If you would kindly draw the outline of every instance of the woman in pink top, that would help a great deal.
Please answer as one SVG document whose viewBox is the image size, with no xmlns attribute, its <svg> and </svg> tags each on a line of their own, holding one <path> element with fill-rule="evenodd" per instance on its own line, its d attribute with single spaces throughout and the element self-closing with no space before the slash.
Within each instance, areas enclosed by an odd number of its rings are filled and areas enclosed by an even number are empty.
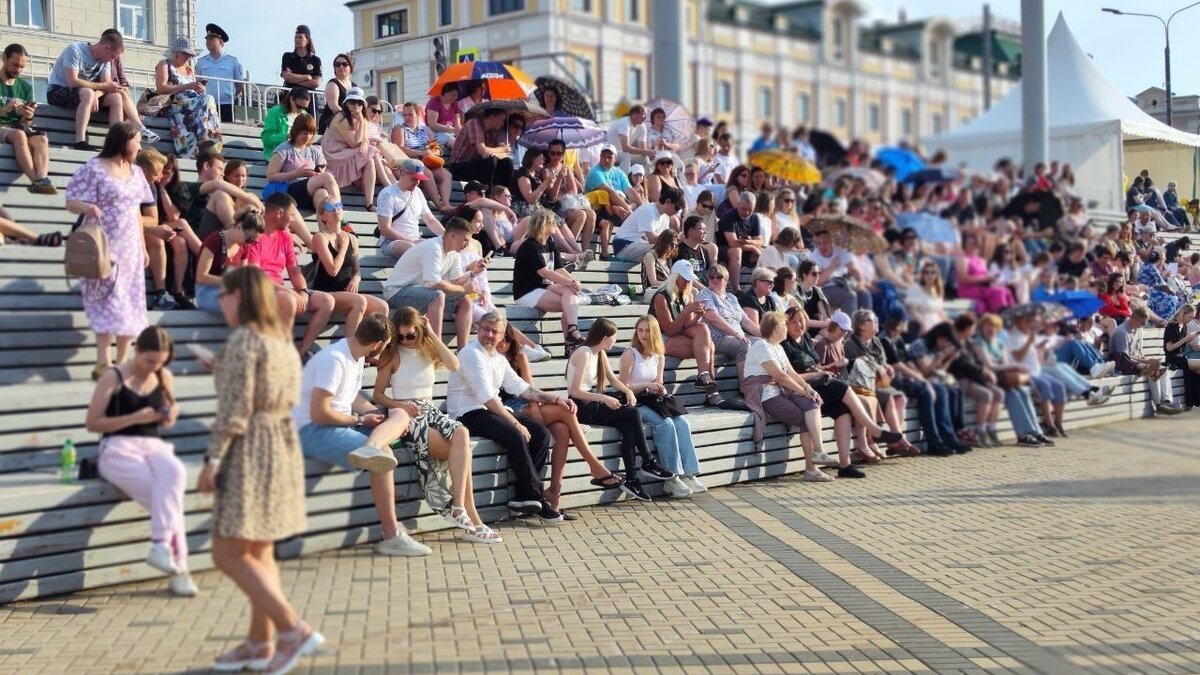
<svg viewBox="0 0 1200 675">
<path fill-rule="evenodd" d="M 425 110 L 425 123 L 434 133 L 439 143 L 444 147 L 452 144 L 456 134 L 460 132 L 462 127 L 462 120 L 458 110 L 457 102 L 459 91 L 456 84 L 451 83 L 444 86 L 439 96 L 432 97 L 426 105 Z"/>
<path fill-rule="evenodd" d="M 998 283 L 996 278 L 988 272 L 986 263 L 979 254 L 976 236 L 972 234 L 964 234 L 962 244 L 962 256 L 957 259 L 957 280 L 959 297 L 974 300 L 976 313 L 996 313 L 1016 303 L 1009 287 Z"/>
</svg>

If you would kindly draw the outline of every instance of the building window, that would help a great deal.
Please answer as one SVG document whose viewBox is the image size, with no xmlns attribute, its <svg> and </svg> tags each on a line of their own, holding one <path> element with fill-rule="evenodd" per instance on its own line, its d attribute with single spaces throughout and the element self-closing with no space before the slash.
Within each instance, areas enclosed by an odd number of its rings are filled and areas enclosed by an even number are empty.
<svg viewBox="0 0 1200 675">
<path fill-rule="evenodd" d="M 489 0 L 489 15 L 495 15 L 525 10 L 525 0 Z"/>
<path fill-rule="evenodd" d="M 718 110 L 724 113 L 733 112 L 732 100 L 733 96 L 732 91 L 732 83 L 726 80 L 718 81 L 717 98 L 717 104 Z"/>
<path fill-rule="evenodd" d="M 839 53 L 844 46 L 844 20 L 839 17 L 833 19 L 832 26 L 832 30 L 833 46 Z"/>
<path fill-rule="evenodd" d="M 901 133 L 904 135 L 912 135 L 913 120 L 912 111 L 906 108 L 901 111 Z"/>
<path fill-rule="evenodd" d="M 144 41 L 150 41 L 150 15 L 149 0 L 117 0 L 117 27 L 124 37 Z"/>
<path fill-rule="evenodd" d="M 766 86 L 761 86 L 759 90 L 759 113 L 762 118 L 766 119 L 770 119 L 774 117 L 774 110 L 773 93 L 770 87 Z"/>
<path fill-rule="evenodd" d="M 45 0 L 12 0 L 12 25 L 17 26 L 39 28 L 46 28 L 46 21 Z"/>
<path fill-rule="evenodd" d="M 942 133 L 943 119 L 941 113 L 936 113 L 932 115 L 932 131 L 934 135 Z"/>
<path fill-rule="evenodd" d="M 639 101 L 642 97 L 642 80 L 643 76 L 642 69 L 636 66 L 630 66 L 627 71 L 626 90 L 626 97 L 633 101 Z"/>
<path fill-rule="evenodd" d="M 799 121 L 806 123 L 810 122 L 810 98 L 808 93 L 798 93 L 796 114 Z"/>
<path fill-rule="evenodd" d="M 846 100 L 842 98 L 835 99 L 835 109 L 834 114 L 835 122 L 835 126 L 842 128 L 846 126 L 847 119 L 847 107 Z"/>
<path fill-rule="evenodd" d="M 399 103 L 398 82 L 394 80 L 390 80 L 385 83 L 384 94 L 385 99 L 395 107 L 399 107 Z"/>
<path fill-rule="evenodd" d="M 641 0 L 626 0 L 626 19 L 631 22 L 640 22 L 641 20 L 640 6 Z"/>
<path fill-rule="evenodd" d="M 403 9 L 378 15 L 376 18 L 376 39 L 383 39 L 407 34 L 409 32 L 408 9 Z"/>
<path fill-rule="evenodd" d="M 570 5 L 570 9 L 576 11 L 586 13 L 592 13 L 592 4 L 591 0 L 571 0 Z"/>
<path fill-rule="evenodd" d="M 453 10 L 454 0 L 439 0 L 439 26 L 446 26 L 453 23 Z"/>
<path fill-rule="evenodd" d="M 879 104 L 873 104 L 868 105 L 868 119 L 869 129 L 874 132 L 878 132 L 880 129 L 880 108 Z"/>
</svg>

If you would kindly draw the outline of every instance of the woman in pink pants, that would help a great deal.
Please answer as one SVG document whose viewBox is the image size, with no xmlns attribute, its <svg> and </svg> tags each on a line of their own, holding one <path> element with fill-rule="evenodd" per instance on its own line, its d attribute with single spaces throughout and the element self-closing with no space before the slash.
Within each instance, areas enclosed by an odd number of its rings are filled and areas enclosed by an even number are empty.
<svg viewBox="0 0 1200 675">
<path fill-rule="evenodd" d="M 150 326 L 136 337 L 134 360 L 103 370 L 88 408 L 86 421 L 87 431 L 103 434 L 99 449 L 98 468 L 101 476 L 150 511 L 152 544 L 146 563 L 170 576 L 169 586 L 172 594 L 187 597 L 196 595 L 197 590 L 188 573 L 188 554 L 183 506 L 186 473 L 171 444 L 160 439 L 161 430 L 172 426 L 178 417 L 179 407 L 173 396 L 173 376 L 167 368 L 174 354 L 170 336 L 161 326 Z"/>
<path fill-rule="evenodd" d="M 986 263 L 981 256 L 978 247 L 979 242 L 975 234 L 964 234 L 962 241 L 962 254 L 957 258 L 956 269 L 958 294 L 960 298 L 973 300 L 976 312 L 981 315 L 985 313 L 997 313 L 1010 306 L 1015 305 L 1015 301 L 1011 290 L 993 275 L 989 274 Z"/>
</svg>

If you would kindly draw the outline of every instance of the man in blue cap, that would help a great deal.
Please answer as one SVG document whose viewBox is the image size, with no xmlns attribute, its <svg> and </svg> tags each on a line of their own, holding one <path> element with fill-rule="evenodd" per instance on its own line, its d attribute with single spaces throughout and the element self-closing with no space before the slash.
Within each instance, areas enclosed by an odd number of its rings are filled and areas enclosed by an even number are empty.
<svg viewBox="0 0 1200 675">
<path fill-rule="evenodd" d="M 232 123 L 235 97 L 241 97 L 244 93 L 244 85 L 241 81 L 246 79 L 245 69 L 235 56 L 224 53 L 224 46 L 230 39 L 226 31 L 216 24 L 210 22 L 206 27 L 205 43 L 208 53 L 196 59 L 195 70 L 198 78 L 221 78 L 220 80 L 207 83 L 206 93 L 213 96 L 217 102 L 222 123 Z M 226 80 L 238 80 L 234 83 Z"/>
</svg>

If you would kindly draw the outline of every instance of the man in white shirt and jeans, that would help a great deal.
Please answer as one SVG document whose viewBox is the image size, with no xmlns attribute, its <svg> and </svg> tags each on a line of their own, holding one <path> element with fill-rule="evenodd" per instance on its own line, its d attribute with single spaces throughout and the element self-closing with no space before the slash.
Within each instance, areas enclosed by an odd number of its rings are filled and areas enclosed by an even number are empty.
<svg viewBox="0 0 1200 675">
<path fill-rule="evenodd" d="M 507 322 L 503 314 L 491 311 L 478 321 L 477 338 L 458 353 L 459 368 L 450 374 L 447 389 L 447 414 L 463 423 L 473 436 L 491 439 L 506 452 L 509 470 L 515 475 L 508 503 L 509 510 L 520 515 L 536 515 L 545 524 L 561 523 L 564 517 L 545 502 L 542 481 L 542 473 L 548 460 L 552 437 L 544 425 L 521 413 L 514 413 L 503 405 L 499 396 L 500 389 L 526 400 L 547 405 L 559 405 L 574 413 L 575 405 L 570 399 L 542 392 L 524 381 L 512 368 L 505 357 L 494 349 L 504 334 Z"/>
<path fill-rule="evenodd" d="M 442 322 L 447 307 L 454 307 L 456 326 L 466 325 L 468 333 L 472 318 L 470 303 L 467 296 L 476 292 L 474 276 L 488 267 L 488 259 L 480 259 L 463 268 L 458 254 L 467 246 L 470 237 L 468 223 L 461 218 L 451 217 L 446 223 L 443 236 L 425 240 L 412 247 L 398 260 L 384 285 L 383 296 L 393 310 L 407 305 L 426 315 L 436 339 L 441 339 Z"/>
<path fill-rule="evenodd" d="M 430 549 L 411 538 L 396 519 L 393 469 L 398 465 L 389 446 L 406 431 L 410 421 L 407 415 L 388 415 L 380 413 L 361 395 L 365 357 L 379 354 L 385 347 L 391 335 L 391 322 L 382 312 L 365 315 L 354 334 L 329 346 L 312 357 L 303 369 L 300 400 L 292 412 L 304 457 L 353 471 L 363 470 L 371 472 L 371 491 L 381 523 L 383 539 L 375 548 L 382 555 L 416 556 L 430 554 Z"/>
<path fill-rule="evenodd" d="M 378 227 L 381 239 L 379 250 L 384 255 L 399 258 L 405 251 L 422 241 L 419 227 L 422 222 L 437 235 L 443 234 L 444 228 L 429 208 L 427 199 L 419 187 L 419 182 L 427 179 L 423 162 L 410 158 L 401 162 L 397 170 L 397 181 L 380 192 L 377 199 Z"/>
<path fill-rule="evenodd" d="M 652 250 L 660 234 L 668 228 L 671 217 L 683 212 L 685 205 L 682 192 L 674 188 L 664 188 L 661 192 L 657 203 L 644 204 L 633 211 L 614 232 L 613 249 L 617 257 L 622 260 L 637 262 L 648 252 Z"/>
</svg>

